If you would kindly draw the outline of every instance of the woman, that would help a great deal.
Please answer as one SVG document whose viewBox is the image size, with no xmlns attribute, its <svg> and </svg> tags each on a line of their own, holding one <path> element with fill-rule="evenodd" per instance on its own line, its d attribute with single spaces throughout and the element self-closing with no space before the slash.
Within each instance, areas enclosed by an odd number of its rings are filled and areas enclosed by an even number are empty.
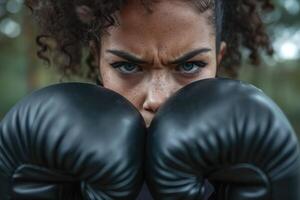
<svg viewBox="0 0 300 200">
<path fill-rule="evenodd" d="M 27 4 L 32 10 L 41 28 L 41 32 L 36 41 L 41 48 L 38 52 L 39 57 L 50 62 L 50 58 L 47 54 L 48 50 L 55 52 L 53 60 L 64 75 L 77 75 L 89 78 L 93 80 L 97 79 L 100 84 L 123 95 L 139 110 L 148 126 L 159 107 L 175 92 L 191 82 L 224 74 L 234 77 L 238 76 L 238 71 L 241 61 L 241 52 L 243 48 L 249 51 L 248 57 L 254 66 L 260 63 L 260 51 L 266 51 L 269 55 L 273 53 L 269 39 L 259 13 L 272 10 L 273 6 L 268 0 L 233 0 L 229 1 L 221 0 L 129 0 L 81 0 L 72 1 L 66 0 L 48 0 L 40 1 L 28 0 Z M 83 56 L 82 51 L 86 47 L 90 52 L 87 58 L 89 69 L 85 75 L 79 66 Z M 148 199 L 146 191 L 143 195 L 139 199 Z"/>
</svg>

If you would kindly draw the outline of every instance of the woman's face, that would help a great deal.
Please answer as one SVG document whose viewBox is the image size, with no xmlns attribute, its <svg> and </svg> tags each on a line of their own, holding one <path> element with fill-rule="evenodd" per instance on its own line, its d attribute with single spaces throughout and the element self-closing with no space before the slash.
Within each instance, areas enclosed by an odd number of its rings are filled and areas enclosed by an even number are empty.
<svg viewBox="0 0 300 200">
<path fill-rule="evenodd" d="M 199 12 L 192 4 L 178 0 L 174 0 L 170 1 L 166 0 L 154 3 L 152 9 L 154 13 L 148 13 L 140 2 L 140 0 L 132 0 L 118 12 L 118 18 L 120 25 L 108 28 L 109 35 L 105 35 L 102 39 L 102 44 L 99 62 L 101 78 L 105 87 L 117 92 L 126 98 L 139 110 L 148 126 L 160 106 L 174 93 L 189 83 L 202 79 L 216 77 L 217 65 L 222 56 L 216 55 L 215 36 L 214 26 L 209 21 L 211 14 L 209 10 L 203 13 Z"/>
</svg>

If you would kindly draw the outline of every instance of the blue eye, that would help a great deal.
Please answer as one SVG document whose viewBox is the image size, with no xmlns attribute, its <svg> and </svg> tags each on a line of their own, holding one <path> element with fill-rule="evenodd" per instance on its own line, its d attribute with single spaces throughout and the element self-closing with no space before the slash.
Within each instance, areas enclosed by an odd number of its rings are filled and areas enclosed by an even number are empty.
<svg viewBox="0 0 300 200">
<path fill-rule="evenodd" d="M 201 68 L 204 68 L 207 64 L 203 62 L 188 62 L 186 63 L 180 64 L 177 68 L 178 71 L 183 73 L 190 74 L 198 72 Z"/>
<path fill-rule="evenodd" d="M 131 74 L 141 71 L 140 67 L 138 65 L 129 63 L 127 62 L 118 62 L 111 64 L 112 67 L 116 69 L 120 72 L 124 74 Z"/>
</svg>

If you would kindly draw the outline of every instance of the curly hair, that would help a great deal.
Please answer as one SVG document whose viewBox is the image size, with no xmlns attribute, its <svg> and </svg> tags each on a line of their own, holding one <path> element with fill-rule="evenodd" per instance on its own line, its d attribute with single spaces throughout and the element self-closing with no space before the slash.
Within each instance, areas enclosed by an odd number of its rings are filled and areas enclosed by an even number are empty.
<svg viewBox="0 0 300 200">
<path fill-rule="evenodd" d="M 121 9 L 123 5 L 128 2 L 125 0 L 61 0 L 25 0 L 26 4 L 30 9 L 35 17 L 40 27 L 40 34 L 37 36 L 36 41 L 39 48 L 37 52 L 38 57 L 50 64 L 52 60 L 64 76 L 75 75 L 86 78 L 95 80 L 98 76 L 98 68 L 96 60 L 91 51 L 84 55 L 86 49 L 92 41 L 97 45 L 97 51 L 101 48 L 101 38 L 105 34 L 108 27 L 115 25 L 117 21 L 115 13 Z M 193 2 L 202 12 L 206 9 L 212 9 L 214 12 L 214 23 L 216 30 L 216 36 L 217 46 L 222 41 L 227 42 L 226 54 L 220 66 L 221 72 L 226 74 L 234 78 L 238 76 L 238 71 L 241 66 L 242 56 L 242 50 L 246 48 L 249 52 L 248 59 L 253 66 L 259 65 L 261 59 L 260 54 L 264 51 L 269 55 L 273 55 L 273 49 L 264 24 L 261 18 L 260 13 L 273 10 L 274 7 L 270 0 L 233 0 L 229 1 L 221 0 L 185 0 Z M 151 12 L 151 3 L 156 0 L 140 0 L 147 10 Z M 87 70 L 81 68 L 83 56 L 88 67 Z M 48 53 L 51 53 L 50 59 Z"/>
</svg>

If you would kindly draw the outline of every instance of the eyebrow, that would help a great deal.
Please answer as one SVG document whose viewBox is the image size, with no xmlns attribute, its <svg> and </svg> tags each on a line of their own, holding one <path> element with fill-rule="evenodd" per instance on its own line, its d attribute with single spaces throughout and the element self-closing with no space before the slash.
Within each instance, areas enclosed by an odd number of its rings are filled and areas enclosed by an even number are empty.
<svg viewBox="0 0 300 200">
<path fill-rule="evenodd" d="M 185 54 L 178 58 L 173 61 L 172 61 L 167 64 L 180 64 L 185 62 L 189 60 L 199 54 L 206 53 L 212 50 L 208 48 L 198 48 L 200 49 L 196 49 Z M 127 52 L 119 50 L 107 50 L 107 52 L 111 53 L 117 56 L 127 60 L 130 62 L 137 64 L 146 64 L 147 62 Z"/>
<path fill-rule="evenodd" d="M 199 54 L 207 53 L 208 52 L 212 50 L 208 48 L 198 48 L 200 49 L 196 49 L 187 53 L 186 53 L 182 56 L 173 61 L 172 61 L 168 64 L 180 64 L 185 62 L 189 60 Z"/>
</svg>

